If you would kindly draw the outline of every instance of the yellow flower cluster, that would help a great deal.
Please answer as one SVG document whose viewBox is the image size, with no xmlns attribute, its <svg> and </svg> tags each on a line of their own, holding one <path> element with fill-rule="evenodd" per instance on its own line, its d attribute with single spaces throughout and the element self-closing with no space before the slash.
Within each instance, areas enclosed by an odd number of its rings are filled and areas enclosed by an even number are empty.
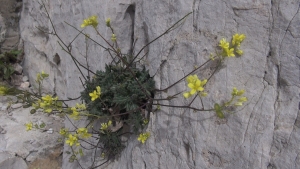
<svg viewBox="0 0 300 169">
<path fill-rule="evenodd" d="M 26 127 L 26 131 L 32 130 L 33 124 L 31 121 L 30 123 L 26 123 L 25 125 Z"/>
<path fill-rule="evenodd" d="M 75 120 L 79 120 L 80 116 L 79 118 L 80 112 L 81 111 L 87 110 L 86 109 L 86 108 L 85 104 L 79 104 L 77 103 L 75 107 L 71 107 L 72 114 L 69 116 Z"/>
<path fill-rule="evenodd" d="M 83 28 L 87 26 L 91 26 L 95 28 L 98 26 L 97 16 L 95 15 L 91 16 L 89 18 L 85 19 L 81 25 L 81 28 Z"/>
<path fill-rule="evenodd" d="M 69 133 L 68 138 L 66 141 L 66 144 L 69 144 L 69 146 L 73 146 L 75 144 L 77 146 L 81 145 L 80 144 L 78 141 L 78 137 L 75 133 L 74 135 L 70 134 Z"/>
<path fill-rule="evenodd" d="M 244 93 L 246 91 L 242 90 L 237 90 L 236 86 L 235 88 L 234 86 L 232 93 L 232 97 L 240 96 L 238 97 L 240 98 L 238 98 L 236 103 L 233 105 L 238 106 L 242 106 L 244 102 L 248 101 L 247 97 L 241 97 Z"/>
<path fill-rule="evenodd" d="M 98 87 L 97 85 L 96 90 L 92 91 L 94 92 L 89 93 L 90 98 L 91 96 L 91 101 L 93 101 L 100 97 L 101 93 L 101 89 L 99 85 Z"/>
<path fill-rule="evenodd" d="M 41 83 L 45 78 L 49 77 L 49 74 L 48 74 L 43 71 L 41 73 L 37 73 L 36 80 L 37 83 Z"/>
<path fill-rule="evenodd" d="M 78 137 L 83 138 L 88 138 L 92 136 L 90 133 L 89 134 L 87 128 L 79 128 L 77 129 Z"/>
<path fill-rule="evenodd" d="M 203 93 L 204 87 L 204 86 L 207 82 L 207 79 L 205 79 L 201 81 L 198 77 L 197 75 L 189 75 L 186 79 L 188 83 L 188 86 L 191 90 L 188 92 L 186 92 L 182 95 L 186 98 L 188 98 L 195 94 L 197 92 L 202 92 L 200 93 L 202 96 L 206 96 L 208 94 L 204 92 Z"/>
<path fill-rule="evenodd" d="M 111 38 L 112 42 L 116 42 L 116 35 L 114 34 L 113 33 Z"/>
<path fill-rule="evenodd" d="M 144 144 L 146 140 L 150 137 L 150 132 L 145 132 L 147 133 L 141 133 L 138 138 L 137 140 Z"/>
<path fill-rule="evenodd" d="M 68 129 L 64 128 L 61 128 L 59 132 L 59 134 L 65 137 L 66 137 L 68 133 Z"/>
<path fill-rule="evenodd" d="M 47 95 L 43 97 L 42 98 L 42 99 L 37 100 L 37 103 L 33 103 L 32 105 L 35 109 L 39 109 L 39 108 L 43 109 L 43 111 L 47 113 L 51 113 L 54 110 L 62 111 L 62 102 L 58 101 L 57 102 L 58 98 L 59 97 L 52 97 L 51 95 Z"/>
<path fill-rule="evenodd" d="M 220 40 L 219 45 L 222 49 L 222 56 L 225 57 L 234 57 L 235 55 L 235 53 L 239 55 L 242 55 L 243 53 L 243 51 L 239 49 L 241 42 L 247 37 L 243 34 L 234 34 L 232 38 L 231 44 L 224 38 Z"/>
<path fill-rule="evenodd" d="M 107 18 L 105 22 L 106 22 L 106 26 L 108 27 L 112 26 L 110 24 L 111 19 L 109 18 Z"/>
<path fill-rule="evenodd" d="M 107 130 L 110 125 L 112 125 L 112 121 L 110 120 L 106 123 L 102 123 L 101 126 L 100 130 L 104 131 Z"/>
<path fill-rule="evenodd" d="M 0 88 L 0 95 L 5 95 L 8 89 L 7 87 L 1 85 Z"/>
</svg>

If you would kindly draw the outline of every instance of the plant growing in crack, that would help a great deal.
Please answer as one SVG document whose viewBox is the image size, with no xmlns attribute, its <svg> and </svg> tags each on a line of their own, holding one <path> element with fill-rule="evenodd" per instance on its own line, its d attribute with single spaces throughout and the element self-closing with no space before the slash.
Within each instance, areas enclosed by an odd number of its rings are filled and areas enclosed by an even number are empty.
<svg viewBox="0 0 300 169">
<path fill-rule="evenodd" d="M 48 113 L 59 113 L 65 116 L 73 125 L 74 129 L 62 128 L 59 132 L 65 140 L 65 143 L 71 147 L 69 162 L 77 161 L 80 167 L 84 168 L 79 162 L 79 158 L 84 155 L 85 148 L 91 150 L 95 151 L 90 169 L 96 168 L 117 157 L 125 147 L 124 137 L 132 134 L 136 136 L 138 141 L 144 144 L 151 136 L 151 132 L 146 129 L 148 123 L 151 119 L 149 113 L 154 112 L 159 113 L 160 107 L 164 106 L 169 107 L 191 109 L 197 112 L 214 112 L 218 118 L 225 118 L 226 113 L 232 113 L 232 107 L 242 106 L 247 100 L 242 89 L 233 88 L 230 99 L 221 103 L 215 103 L 214 107 L 208 108 L 203 104 L 203 100 L 209 94 L 204 89 L 212 77 L 224 62 L 228 58 L 242 55 L 244 51 L 240 50 L 241 42 L 247 37 L 243 34 L 235 34 L 230 42 L 224 38 L 219 41 L 219 48 L 215 53 L 210 55 L 210 58 L 192 71 L 169 86 L 163 89 L 156 89 L 154 79 L 150 75 L 145 66 L 137 67 L 136 64 L 145 56 L 140 56 L 141 52 L 148 46 L 163 36 L 171 31 L 185 20 L 191 14 L 190 12 L 159 36 L 141 48 L 137 53 L 124 54 L 118 44 L 118 36 L 115 32 L 110 19 L 106 20 L 105 24 L 111 30 L 111 35 L 110 39 L 104 38 L 97 28 L 99 23 L 97 16 L 92 16 L 84 20 L 80 27 L 84 28 L 89 26 L 94 29 L 96 33 L 105 43 L 105 45 L 99 43 L 81 30 L 67 23 L 65 23 L 78 31 L 78 35 L 83 35 L 85 39 L 89 39 L 106 50 L 111 57 L 111 63 L 107 64 L 104 70 L 99 70 L 95 72 L 89 69 L 88 61 L 85 66 L 77 60 L 70 47 L 79 36 L 77 36 L 69 43 L 64 42 L 57 32 L 48 12 L 44 4 L 42 4 L 51 23 L 53 31 L 50 34 L 57 37 L 61 47 L 72 59 L 83 78 L 83 90 L 78 98 L 70 98 L 65 100 L 61 100 L 57 97 L 52 95 L 46 95 L 42 93 L 42 84 L 44 79 L 48 77 L 48 74 L 44 72 L 38 73 L 36 81 L 39 87 L 38 93 L 30 93 L 26 91 L 20 91 L 12 88 L 0 87 L 0 94 L 14 94 L 18 95 L 25 105 L 34 107 L 30 113 L 34 113 L 38 110 Z M 183 81 L 186 80 L 188 90 L 163 98 L 155 98 L 154 96 L 160 92 L 166 92 L 171 88 Z M 207 77 L 198 77 L 197 72 L 202 68 L 212 62 L 216 63 L 213 73 Z M 180 96 L 191 101 L 186 105 L 177 105 L 161 104 L 164 100 L 169 101 L 177 98 Z M 72 121 L 80 119 L 86 116 L 89 123 L 85 126 L 78 126 Z M 191 106 L 198 96 L 200 99 L 200 107 L 193 107 Z M 67 101 L 82 99 L 74 106 L 69 106 Z M 34 124 L 30 122 L 26 124 L 26 130 L 30 130 L 34 128 Z M 103 163 L 96 165 L 96 158 L 100 158 L 105 159 Z M 87 76 L 83 73 L 82 68 L 88 72 Z M 96 156 L 97 152 L 101 153 L 100 157 Z M 102 125 L 97 125 L 100 121 Z"/>
</svg>

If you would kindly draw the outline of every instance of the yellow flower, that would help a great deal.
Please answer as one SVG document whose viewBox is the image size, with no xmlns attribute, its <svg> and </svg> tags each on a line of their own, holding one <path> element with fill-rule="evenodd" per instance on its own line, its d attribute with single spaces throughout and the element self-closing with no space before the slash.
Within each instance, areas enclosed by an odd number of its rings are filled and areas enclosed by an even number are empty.
<svg viewBox="0 0 300 169">
<path fill-rule="evenodd" d="M 66 135 L 68 131 L 69 130 L 65 128 L 61 128 L 59 132 L 60 135 L 65 136 L 66 136 Z"/>
<path fill-rule="evenodd" d="M 79 120 L 80 116 L 79 118 L 80 113 L 75 109 L 77 108 L 72 107 L 71 110 L 73 111 L 71 115 L 69 116 L 75 120 Z"/>
<path fill-rule="evenodd" d="M 232 96 L 240 96 L 244 94 L 245 90 L 238 90 L 236 89 L 238 88 L 234 87 L 232 92 Z"/>
<path fill-rule="evenodd" d="M 150 132 L 145 132 L 147 133 L 141 133 L 138 138 L 138 142 L 139 141 L 144 144 L 146 140 L 150 137 Z"/>
<path fill-rule="evenodd" d="M 89 134 L 87 128 L 79 128 L 78 127 L 77 132 L 79 136 L 79 137 L 83 138 L 87 138 L 91 137 L 91 136 L 90 132 Z"/>
<path fill-rule="evenodd" d="M 51 113 L 52 111 L 52 109 L 50 108 L 48 108 L 43 110 L 47 113 Z"/>
<path fill-rule="evenodd" d="M 207 81 L 206 79 L 202 81 L 198 79 L 198 78 L 197 75 L 193 75 L 197 77 L 197 80 L 196 78 L 193 82 L 189 82 L 188 85 L 188 87 L 191 89 L 190 94 L 192 95 L 196 93 L 198 91 L 202 91 L 204 90 L 203 86 L 205 85 Z"/>
<path fill-rule="evenodd" d="M 106 22 L 106 26 L 108 27 L 112 26 L 110 24 L 111 19 L 109 18 L 107 18 L 105 22 Z"/>
<path fill-rule="evenodd" d="M 86 108 L 85 104 L 80 104 L 76 103 L 76 108 L 82 110 L 86 110 Z"/>
<path fill-rule="evenodd" d="M 186 92 L 182 95 L 186 98 L 188 98 L 197 92 L 202 92 L 204 89 L 203 85 L 204 86 L 207 82 L 207 81 L 205 78 L 202 82 L 197 76 L 198 75 L 189 75 L 186 79 L 188 83 L 188 86 L 191 90 L 188 92 Z"/>
<path fill-rule="evenodd" d="M 237 49 L 236 52 L 238 55 L 243 55 L 243 51 L 239 49 Z"/>
<path fill-rule="evenodd" d="M 201 93 L 200 91 L 200 95 L 203 97 L 206 97 L 208 94 L 207 93 L 202 91 Z"/>
<path fill-rule="evenodd" d="M 237 102 L 233 105 L 238 106 L 242 106 L 243 103 L 241 102 Z"/>
<path fill-rule="evenodd" d="M 33 124 L 31 121 L 30 123 L 26 123 L 25 125 L 26 127 L 26 131 L 32 130 Z"/>
<path fill-rule="evenodd" d="M 114 43 L 116 40 L 116 35 L 114 34 L 113 33 L 111 39 Z"/>
<path fill-rule="evenodd" d="M 240 102 L 244 102 L 248 101 L 247 97 L 242 97 L 237 100 Z"/>
<path fill-rule="evenodd" d="M 49 74 L 48 74 L 43 71 L 41 73 L 37 73 L 36 80 L 36 82 L 41 83 L 42 81 L 43 80 L 49 76 Z"/>
<path fill-rule="evenodd" d="M 240 46 L 240 43 L 247 37 L 243 34 L 240 34 L 240 35 L 236 33 L 237 34 L 233 35 L 232 40 L 232 45 L 236 46 Z"/>
<path fill-rule="evenodd" d="M 223 50 L 223 51 L 225 55 L 225 56 L 230 57 L 234 57 L 235 56 L 234 52 L 234 48 L 229 48 L 231 49 L 227 48 Z"/>
<path fill-rule="evenodd" d="M 5 95 L 8 89 L 4 86 L 0 86 L 0 95 Z"/>
<path fill-rule="evenodd" d="M 215 58 L 212 53 L 211 53 L 209 57 L 211 60 L 215 60 Z"/>
<path fill-rule="evenodd" d="M 149 121 L 148 119 L 144 119 L 143 122 L 144 125 L 146 125 L 150 122 Z"/>
<path fill-rule="evenodd" d="M 70 144 L 68 145 L 73 146 L 74 143 L 77 147 L 78 146 L 80 145 L 78 141 L 78 139 L 76 135 L 73 136 L 72 134 L 69 134 L 67 141 L 66 139 L 66 144 Z"/>
<path fill-rule="evenodd" d="M 41 73 L 41 77 L 44 78 L 48 77 L 50 75 L 48 74 L 43 71 Z"/>
<path fill-rule="evenodd" d="M 106 156 L 104 152 L 102 154 L 101 152 L 101 157 L 104 158 L 106 157 L 104 156 Z"/>
<path fill-rule="evenodd" d="M 185 99 L 186 97 L 186 99 L 192 96 L 190 93 L 191 92 L 185 92 L 183 95 Z"/>
<path fill-rule="evenodd" d="M 101 89 L 99 85 L 98 87 L 97 85 L 96 90 L 92 91 L 94 92 L 89 93 L 89 97 L 90 96 L 92 101 L 93 101 L 100 97 L 101 93 Z"/>
<path fill-rule="evenodd" d="M 101 124 L 101 128 L 99 129 L 103 130 L 103 131 L 108 129 L 108 128 L 112 123 L 112 122 L 110 119 L 107 123 L 103 123 Z"/>
<path fill-rule="evenodd" d="M 82 24 L 81 23 L 81 28 L 83 28 L 87 26 L 94 26 L 92 27 L 96 28 L 98 24 L 97 18 L 98 17 L 94 15 L 84 20 Z"/>
<path fill-rule="evenodd" d="M 219 46 L 223 49 L 228 49 L 229 47 L 229 42 L 227 42 L 225 38 L 224 38 L 220 40 Z"/>
</svg>

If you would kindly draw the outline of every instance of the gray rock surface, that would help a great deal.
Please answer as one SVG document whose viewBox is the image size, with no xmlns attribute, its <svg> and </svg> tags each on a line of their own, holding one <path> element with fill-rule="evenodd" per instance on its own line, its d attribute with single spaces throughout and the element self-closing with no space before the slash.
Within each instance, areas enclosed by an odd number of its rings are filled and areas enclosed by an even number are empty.
<svg viewBox="0 0 300 169">
<path fill-rule="evenodd" d="M 22 7 L 22 1 L 18 0 L 1 0 L 0 13 L 1 14 L 3 18 L 0 17 L 0 44 L 1 44 L 0 48 L 0 52 L 3 52 L 8 51 L 14 49 L 19 49 L 23 46 L 21 45 L 20 47 L 20 39 L 19 26 L 20 14 Z"/>
<path fill-rule="evenodd" d="M 61 138 L 58 132 L 63 125 L 63 119 L 59 118 L 55 115 L 48 115 L 41 112 L 37 112 L 34 114 L 30 114 L 30 110 L 33 108 L 22 108 L 22 104 L 20 103 L 11 104 L 13 99 L 8 99 L 12 97 L 0 96 L 1 105 L 2 105 L 0 113 L 0 169 L 21 169 L 25 168 L 28 169 L 33 169 L 38 167 L 42 161 L 47 162 L 43 168 L 44 169 L 53 169 L 57 167 L 61 160 L 60 152 L 62 151 L 62 143 L 57 140 Z M 40 121 L 44 121 L 48 123 L 44 129 L 34 129 L 30 131 L 26 131 L 25 124 L 31 122 L 35 125 Z M 56 163 L 54 164 L 49 164 L 47 163 Z M 27 164 L 31 166 L 28 168 Z M 9 107 L 7 111 L 7 107 Z"/>
<path fill-rule="evenodd" d="M 13 65 L 13 67 L 15 71 L 15 73 L 19 75 L 22 74 L 23 70 L 22 66 L 19 64 L 17 63 Z"/>
<path fill-rule="evenodd" d="M 221 38 L 229 39 L 235 33 L 246 33 L 247 38 L 242 45 L 245 54 L 241 57 L 228 59 L 222 69 L 216 73 L 207 86 L 209 97 L 204 100 L 204 105 L 209 108 L 216 102 L 220 103 L 229 97 L 233 87 L 244 89 L 249 100 L 247 105 L 221 122 L 215 116 L 213 112 L 207 113 L 195 112 L 187 110 L 162 107 L 161 111 L 152 114 L 147 130 L 151 132 L 151 136 L 145 144 L 140 144 L 133 136 L 119 158 L 103 167 L 114 169 L 170 168 L 174 169 L 191 168 L 222 168 L 226 169 L 239 168 L 259 168 L 264 169 L 279 168 L 300 169 L 299 147 L 300 137 L 300 119 L 298 107 L 300 100 L 299 89 L 300 41 L 299 22 L 300 24 L 299 0 L 241 1 L 237 0 L 215 1 L 207 0 L 195 1 L 189 0 L 167 1 L 131 0 L 105 0 L 101 1 L 87 0 L 83 1 L 47 1 L 46 6 L 50 12 L 56 31 L 65 42 L 70 42 L 78 33 L 63 22 L 66 21 L 78 28 L 84 18 L 93 15 L 97 15 L 99 19 L 99 30 L 108 40 L 111 34 L 105 26 L 105 19 L 110 17 L 123 53 L 127 53 L 132 45 L 132 39 L 139 38 L 135 48 L 137 50 L 158 36 L 179 19 L 189 12 L 194 12 L 176 29 L 146 48 L 142 55 L 149 52 L 145 58 L 146 66 L 155 77 L 157 88 L 163 89 L 191 71 L 194 67 L 203 63 L 214 50 Z M 20 26 L 22 38 L 24 42 L 25 60 L 25 71 L 32 83 L 37 72 L 43 71 L 51 73 L 45 89 L 56 92 L 60 97 L 77 97 L 82 88 L 79 78 L 81 76 L 70 57 L 60 49 L 56 38 L 40 30 L 53 31 L 44 11 L 36 1 L 23 0 L 23 8 Z M 105 51 L 93 43 L 89 41 L 88 61 L 92 70 L 103 69 L 105 64 L 111 59 Z M 80 36 L 72 44 L 72 51 L 80 62 L 85 63 L 84 55 L 85 51 L 84 37 Z M 157 98 L 163 98 L 186 89 L 184 81 L 167 92 L 156 95 Z M 68 155 L 64 154 L 63 169 L 69 169 L 78 168 L 77 163 L 68 163 Z M 163 104 L 182 105 L 189 103 L 182 98 L 176 100 L 161 102 Z M 100 43 L 105 44 L 95 34 L 91 28 L 86 28 L 85 32 L 94 37 Z M 197 73 L 199 77 L 204 78 L 211 72 L 208 67 Z M 85 168 L 91 163 L 90 158 L 86 157 L 80 160 Z"/>
<path fill-rule="evenodd" d="M 6 30 L 5 20 L 0 14 L 0 43 L 1 43 L 5 40 Z"/>
<path fill-rule="evenodd" d="M 14 158 L 9 158 L 0 163 L 0 169 L 28 169 L 28 167 L 26 163 L 22 158 L 18 157 L 12 157 Z"/>
</svg>

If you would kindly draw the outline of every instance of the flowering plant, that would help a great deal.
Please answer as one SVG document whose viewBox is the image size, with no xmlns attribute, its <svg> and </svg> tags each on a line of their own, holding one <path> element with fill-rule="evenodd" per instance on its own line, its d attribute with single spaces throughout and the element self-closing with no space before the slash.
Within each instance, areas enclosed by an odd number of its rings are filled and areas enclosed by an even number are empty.
<svg viewBox="0 0 300 169">
<path fill-rule="evenodd" d="M 151 119 L 149 113 L 159 111 L 161 106 L 191 109 L 195 111 L 208 111 L 215 112 L 216 117 L 221 118 L 225 118 L 227 113 L 231 113 L 232 107 L 241 106 L 248 100 L 244 95 L 245 90 L 239 90 L 235 87 L 233 88 L 230 99 L 222 103 L 215 103 L 213 107 L 209 109 L 206 108 L 202 101 L 209 93 L 205 89 L 214 73 L 207 77 L 198 77 L 197 73 L 202 67 L 210 62 L 217 62 L 216 71 L 225 59 L 242 55 L 244 51 L 240 50 L 241 42 L 247 37 L 243 34 L 234 34 L 230 43 L 223 37 L 219 42 L 220 51 L 210 55 L 210 59 L 171 85 L 164 89 L 156 89 L 154 80 L 144 66 L 140 68 L 136 67 L 137 59 L 141 51 L 147 46 L 170 31 L 190 14 L 189 13 L 173 25 L 157 38 L 146 45 L 135 55 L 132 53 L 128 55 L 123 54 L 121 49 L 118 46 L 118 40 L 113 28 L 110 18 L 106 19 L 105 24 L 111 31 L 111 41 L 104 38 L 97 30 L 98 23 L 97 16 L 92 16 L 84 20 L 80 27 L 84 28 L 89 26 L 93 28 L 96 32 L 110 47 L 106 49 L 112 57 L 112 62 L 106 65 L 105 70 L 99 70 L 94 72 L 86 68 L 88 72 L 93 74 L 93 78 L 87 77 L 83 83 L 85 89 L 81 92 L 80 101 L 74 106 L 68 106 L 67 100 L 59 100 L 57 96 L 46 95 L 41 92 L 43 80 L 49 76 L 43 71 L 37 75 L 36 81 L 38 84 L 39 93 L 31 93 L 18 91 L 18 94 L 22 95 L 26 104 L 33 107 L 32 114 L 39 110 L 48 113 L 60 113 L 74 120 L 78 120 L 86 116 L 90 122 L 87 126 L 78 126 L 74 125 L 75 129 L 62 128 L 59 132 L 64 139 L 66 144 L 70 146 L 72 153 L 69 159 L 70 162 L 76 161 L 79 162 L 79 155 L 83 156 L 85 147 L 81 143 L 88 143 L 93 149 L 101 151 L 101 158 L 107 158 L 107 161 L 117 156 L 125 148 L 124 137 L 129 134 L 135 134 L 136 138 L 141 144 L 145 144 L 152 134 L 145 129 Z M 182 105 L 171 105 L 161 104 L 161 100 L 171 100 L 177 98 L 177 94 L 158 99 L 153 96 L 158 92 L 165 92 L 170 88 L 180 83 L 180 82 L 186 79 L 188 91 L 180 92 L 185 100 L 194 97 L 188 106 Z M 62 42 L 63 50 L 73 58 L 74 57 L 67 44 Z M 197 96 L 201 102 L 201 108 L 190 106 Z M 0 94 L 8 94 L 11 90 L 5 87 L 0 87 Z M 31 122 L 26 124 L 26 130 L 29 131 L 36 127 Z M 92 38 L 85 34 L 83 30 L 77 30 L 87 38 Z M 47 10 L 46 11 L 51 23 L 52 22 Z M 100 126 L 96 127 L 98 122 L 102 122 Z M 96 139 L 98 144 L 93 144 Z M 79 61 L 74 59 L 75 63 Z M 93 169 L 98 166 L 92 166 Z M 59 37 L 55 32 L 55 36 Z"/>
</svg>

